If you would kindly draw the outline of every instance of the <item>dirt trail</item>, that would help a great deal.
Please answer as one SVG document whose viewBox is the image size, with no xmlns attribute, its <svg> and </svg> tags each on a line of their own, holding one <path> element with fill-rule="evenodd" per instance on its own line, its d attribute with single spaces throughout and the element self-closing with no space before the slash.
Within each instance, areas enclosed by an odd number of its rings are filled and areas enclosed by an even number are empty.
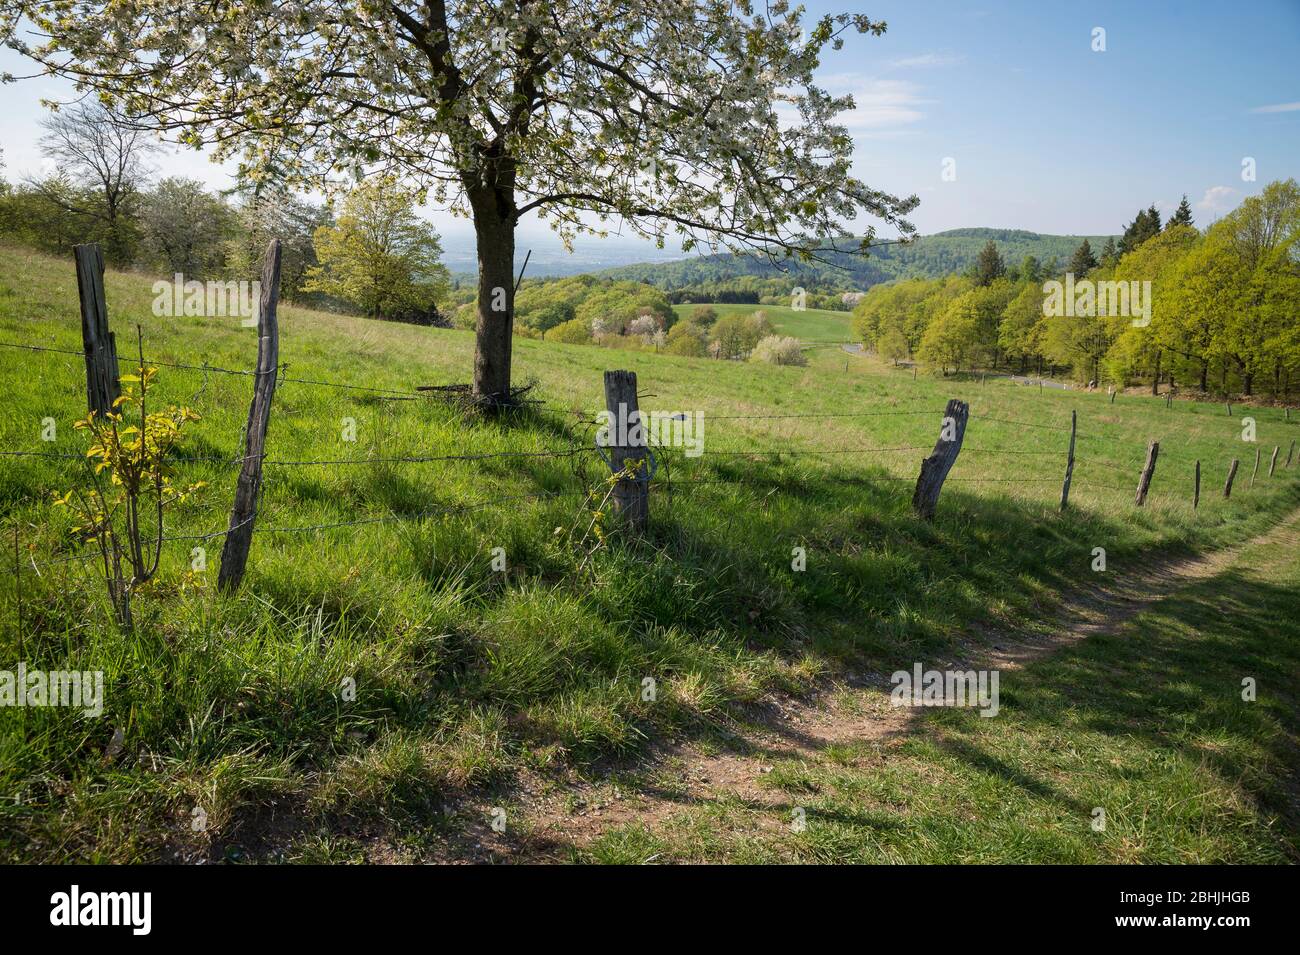
<svg viewBox="0 0 1300 955">
<path fill-rule="evenodd" d="M 824 761 L 826 748 L 863 741 L 898 740 L 921 730 L 918 708 L 890 706 L 887 673 L 851 674 L 826 683 L 808 697 L 771 696 L 728 725 L 722 746 L 706 748 L 698 743 L 669 743 L 658 746 L 634 767 L 621 769 L 622 780 L 635 775 L 637 783 L 620 788 L 618 772 L 598 781 L 573 779 L 570 786 L 550 781 L 525 782 L 512 796 L 511 836 L 499 836 L 485 829 L 461 857 L 477 861 L 542 861 L 564 859 L 611 828 L 638 823 L 651 828 L 687 807 L 732 799 L 757 807 L 785 805 L 786 796 L 760 780 L 780 760 Z M 1201 556 L 1148 563 L 1137 573 L 1098 573 L 1099 586 L 1068 595 L 1039 632 L 987 631 L 963 644 L 955 656 L 924 661 L 927 668 L 1014 670 L 1074 642 L 1121 629 L 1132 618 L 1188 584 L 1214 576 L 1229 566 L 1244 548 L 1263 541 L 1300 548 L 1300 513 L 1299 509 L 1265 533 L 1239 546 Z M 783 816 L 758 813 L 774 826 L 784 825 Z"/>
</svg>

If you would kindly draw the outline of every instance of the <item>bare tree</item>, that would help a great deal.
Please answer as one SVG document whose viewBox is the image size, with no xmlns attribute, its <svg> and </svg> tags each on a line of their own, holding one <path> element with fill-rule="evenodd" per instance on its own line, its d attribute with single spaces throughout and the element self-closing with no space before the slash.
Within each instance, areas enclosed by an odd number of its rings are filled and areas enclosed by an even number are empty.
<svg viewBox="0 0 1300 955">
<path fill-rule="evenodd" d="M 85 195 L 94 197 L 95 202 L 81 202 L 62 191 L 45 190 L 39 180 L 31 183 L 50 199 L 69 211 L 104 223 L 110 258 L 123 258 L 129 249 L 125 220 L 130 216 L 148 170 L 144 157 L 156 148 L 146 132 L 125 122 L 121 116 L 97 103 L 82 102 L 54 113 L 40 121 L 45 133 L 41 140 L 44 151 L 57 164 L 59 171 L 85 187 Z"/>
</svg>

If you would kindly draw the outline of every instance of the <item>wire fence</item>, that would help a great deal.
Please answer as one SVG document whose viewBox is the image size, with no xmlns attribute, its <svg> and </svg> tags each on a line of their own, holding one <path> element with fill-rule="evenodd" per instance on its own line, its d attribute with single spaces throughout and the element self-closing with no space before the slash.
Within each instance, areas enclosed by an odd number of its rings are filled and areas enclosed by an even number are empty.
<svg viewBox="0 0 1300 955">
<path fill-rule="evenodd" d="M 598 446 L 577 439 L 567 447 L 444 454 L 375 455 L 327 458 L 285 459 L 262 455 L 262 467 L 282 469 L 497 462 L 573 461 L 603 454 Z M 426 519 L 533 502 L 592 496 L 594 486 L 584 481 L 582 487 L 503 496 L 467 503 L 366 515 L 351 519 L 292 526 L 255 525 L 256 536 L 295 534 Z M 855 411 L 718 413 L 705 415 L 709 423 L 834 420 L 915 417 L 920 425 L 943 417 L 945 409 L 935 407 L 932 397 L 906 400 L 925 407 L 890 407 Z M 850 447 L 813 447 L 785 444 L 762 447 L 708 449 L 708 459 L 753 460 L 931 453 L 932 443 L 885 444 Z M 652 452 L 665 458 L 664 476 L 647 483 L 668 493 L 700 486 L 762 484 L 753 474 L 742 477 L 680 474 L 692 456 L 670 448 L 655 447 Z M 417 400 L 439 401 L 445 397 L 436 392 L 409 390 L 287 375 L 287 363 L 277 369 L 277 383 Z M 1056 457 L 1065 467 L 1066 449 L 987 447 L 962 442 L 961 454 L 1019 459 Z M 917 481 L 914 475 L 869 473 L 850 475 L 820 473 L 813 479 L 801 474 L 796 477 L 800 484 L 888 483 Z M 1062 477 L 958 475 L 946 479 L 958 484 L 1036 486 L 1061 483 Z M 528 400 L 525 409 L 574 419 L 574 424 L 594 425 L 605 410 L 584 409 L 552 402 Z M 144 357 L 144 365 L 197 372 L 215 374 L 254 378 L 257 372 L 200 362 L 183 362 Z M 1072 427 L 973 412 L 967 420 L 1068 435 Z M 238 470 L 248 458 L 239 454 L 198 456 L 177 452 L 172 459 L 177 465 L 203 464 Z M 0 349 L 86 358 L 81 350 L 0 340 Z M 1075 456 L 1075 468 L 1097 467 L 1113 472 L 1136 474 L 1142 463 L 1120 464 L 1093 456 Z M 5 449 L 0 456 L 61 460 L 85 459 L 85 455 L 69 452 Z M 205 533 L 163 537 L 163 543 L 200 542 L 221 538 L 235 531 L 238 525 Z M 36 569 L 100 558 L 98 550 L 30 564 Z M 1074 487 L 1126 492 L 1135 486 L 1089 481 L 1085 475 L 1082 481 L 1076 475 Z M 1114 443 L 1114 436 L 1075 432 L 1077 440 Z M 135 364 L 142 360 L 119 357 L 117 361 Z"/>
</svg>

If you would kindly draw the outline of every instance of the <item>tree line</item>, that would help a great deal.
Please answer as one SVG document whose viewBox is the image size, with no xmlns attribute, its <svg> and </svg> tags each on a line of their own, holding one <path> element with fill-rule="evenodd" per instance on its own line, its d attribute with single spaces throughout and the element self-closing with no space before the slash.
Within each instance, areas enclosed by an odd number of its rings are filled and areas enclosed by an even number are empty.
<svg viewBox="0 0 1300 955">
<path fill-rule="evenodd" d="M 1066 262 L 1025 257 L 1017 264 L 1007 264 L 995 241 L 989 240 L 971 270 L 941 278 L 904 280 L 872 288 L 854 312 L 855 334 L 887 360 L 914 357 L 947 373 L 955 370 L 1066 371 L 1078 380 L 1124 386 L 1139 383 L 1212 394 L 1291 394 L 1300 362 L 1300 187 L 1290 179 L 1274 182 L 1205 229 L 1197 229 L 1186 197 L 1165 223 L 1154 205 L 1137 213 L 1116 242 L 1110 239 L 1098 250 L 1085 238 Z"/>
<path fill-rule="evenodd" d="M 335 208 L 305 200 L 275 181 L 245 182 L 228 193 L 211 191 L 200 181 L 182 177 L 152 177 L 149 159 L 158 147 L 143 132 L 99 104 L 84 103 L 54 112 L 42 122 L 41 148 L 54 171 L 9 184 L 0 176 L 0 235 L 6 240 L 60 255 L 85 242 L 99 242 L 109 265 L 201 281 L 259 278 L 266 246 L 273 236 L 282 240 L 281 296 L 292 302 L 361 313 L 371 317 L 425 324 L 445 324 L 439 308 L 449 295 L 449 274 L 440 261 L 442 250 L 437 232 L 416 214 L 417 196 L 379 175 L 358 183 Z"/>
</svg>

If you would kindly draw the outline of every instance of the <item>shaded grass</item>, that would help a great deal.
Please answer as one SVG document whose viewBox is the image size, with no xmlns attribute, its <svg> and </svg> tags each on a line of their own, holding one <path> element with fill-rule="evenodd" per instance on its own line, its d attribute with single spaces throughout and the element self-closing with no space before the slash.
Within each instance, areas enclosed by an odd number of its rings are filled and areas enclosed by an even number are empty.
<svg viewBox="0 0 1300 955">
<path fill-rule="evenodd" d="M 966 709 L 918 710 L 914 734 L 904 740 L 829 746 L 815 762 L 778 762 L 763 780 L 787 798 L 777 809 L 721 802 L 689 807 L 655 833 L 608 832 L 583 855 L 586 861 L 623 860 L 618 847 L 652 841 L 665 861 L 992 863 L 1284 863 L 1300 859 L 1300 779 L 1296 779 L 1300 658 L 1300 556 L 1293 547 L 1250 547 L 1233 566 L 1162 601 L 1117 634 L 1098 635 L 1019 671 L 1003 671 L 1000 714 L 988 720 Z M 793 807 L 803 808 L 808 828 L 797 834 L 786 824 Z M 1256 680 L 1258 699 L 1242 699 L 1245 678 Z M 1093 826 L 1104 812 L 1104 830 Z"/>
</svg>

